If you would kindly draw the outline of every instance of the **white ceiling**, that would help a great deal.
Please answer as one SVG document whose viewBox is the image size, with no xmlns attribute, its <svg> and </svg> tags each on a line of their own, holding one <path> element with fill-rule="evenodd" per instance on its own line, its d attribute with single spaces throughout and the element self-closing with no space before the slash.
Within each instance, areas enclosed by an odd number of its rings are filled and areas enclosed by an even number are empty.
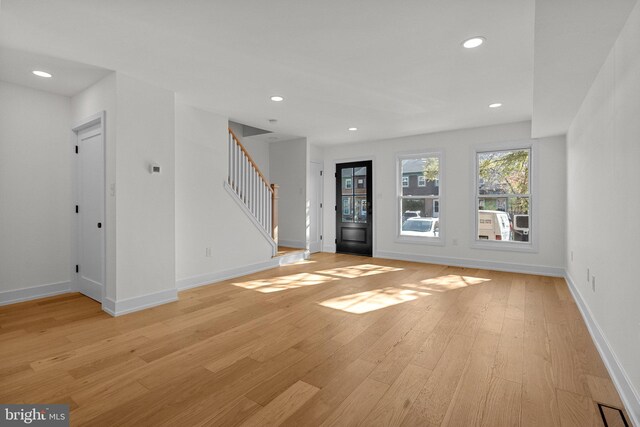
<svg viewBox="0 0 640 427">
<path fill-rule="evenodd" d="M 590 20 L 598 19 L 598 31 L 616 35 L 633 0 L 536 0 L 549 3 L 536 15 L 534 0 L 406 0 L 398 3 L 385 0 L 326 0 L 314 2 L 295 0 L 193 0 L 181 2 L 165 0 L 81 0 L 2 0 L 0 12 L 0 46 L 53 56 L 122 72 L 177 92 L 182 101 L 225 115 L 243 123 L 282 134 L 305 136 L 316 144 L 351 142 L 526 120 L 538 117 L 533 110 L 555 94 L 550 88 L 569 86 L 573 92 L 584 92 L 583 83 L 575 86 L 565 72 L 558 80 L 554 68 L 536 61 L 534 86 L 534 26 L 536 56 L 557 54 L 552 37 L 564 26 L 563 19 L 555 19 L 553 4 L 567 2 L 561 9 L 568 22 L 583 3 L 602 3 L 615 11 L 597 17 L 595 9 L 575 16 L 584 20 L 571 27 L 573 32 L 591 32 L 594 28 Z M 487 42 L 479 48 L 467 51 L 459 43 L 474 35 L 486 36 Z M 606 55 L 598 49 L 597 55 L 588 55 L 587 66 L 597 72 Z M 575 115 L 575 102 L 562 110 L 567 117 Z M 285 102 L 273 103 L 268 98 L 275 93 L 285 97 Z M 562 51 L 565 61 L 585 52 Z M 502 109 L 488 109 L 491 102 L 503 102 Z M 552 127 L 557 134 L 566 131 L 567 124 Z M 542 101 L 533 92 L 541 87 Z M 348 132 L 350 126 L 359 127 L 359 132 Z M 277 125 L 271 125 L 268 119 L 278 119 Z M 613 39 L 601 43 L 610 47 Z M 547 41 L 539 46 L 538 37 Z"/>
<path fill-rule="evenodd" d="M 244 140 L 248 140 L 256 142 L 261 142 L 268 143 L 289 141 L 291 140 L 301 138 L 298 136 L 292 135 L 275 132 L 271 133 L 263 134 L 244 137 Z"/>
<path fill-rule="evenodd" d="M 35 53 L 12 49 L 0 46 L 0 80 L 66 96 L 72 96 L 105 77 L 111 71 L 97 67 Z M 35 70 L 50 72 L 54 76 L 49 79 L 38 77 L 31 73 Z"/>
</svg>

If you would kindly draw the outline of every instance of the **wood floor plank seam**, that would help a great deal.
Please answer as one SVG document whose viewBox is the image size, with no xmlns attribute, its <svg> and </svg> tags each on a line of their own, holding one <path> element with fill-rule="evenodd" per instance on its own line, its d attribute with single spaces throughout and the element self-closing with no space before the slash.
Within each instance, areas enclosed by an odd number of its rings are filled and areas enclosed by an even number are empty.
<svg viewBox="0 0 640 427">
<path fill-rule="evenodd" d="M 539 426 L 592 425 L 599 415 L 596 402 L 622 408 L 622 403 L 598 353 L 564 279 L 540 276 L 335 254 L 320 253 L 305 262 L 264 271 L 180 292 L 178 301 L 116 318 L 103 314 L 99 304 L 79 294 L 67 294 L 0 307 L 0 400 L 4 403 L 69 403 L 72 425 L 285 425 L 424 425 Z"/>
</svg>

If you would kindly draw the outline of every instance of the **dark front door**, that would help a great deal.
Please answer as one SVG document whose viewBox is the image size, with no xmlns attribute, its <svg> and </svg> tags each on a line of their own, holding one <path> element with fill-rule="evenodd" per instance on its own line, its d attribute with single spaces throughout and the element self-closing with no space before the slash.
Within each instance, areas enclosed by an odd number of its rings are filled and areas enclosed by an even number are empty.
<svg viewBox="0 0 640 427">
<path fill-rule="evenodd" d="M 346 253 L 372 256 L 372 161 L 367 161 L 336 164 L 336 252 L 341 253 Z"/>
</svg>

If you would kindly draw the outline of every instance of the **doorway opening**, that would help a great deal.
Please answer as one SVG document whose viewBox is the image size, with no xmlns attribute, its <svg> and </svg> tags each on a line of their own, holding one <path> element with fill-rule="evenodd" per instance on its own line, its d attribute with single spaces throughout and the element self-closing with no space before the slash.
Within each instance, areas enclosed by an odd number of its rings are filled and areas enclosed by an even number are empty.
<svg viewBox="0 0 640 427">
<path fill-rule="evenodd" d="M 105 113 L 101 112 L 85 120 L 80 124 L 72 129 L 75 135 L 74 147 L 75 167 L 75 212 L 73 220 L 72 229 L 75 234 L 73 240 L 75 244 L 74 258 L 75 262 L 71 269 L 74 276 L 74 288 L 79 292 L 99 302 L 103 302 L 106 270 L 105 230 L 106 232 L 105 215 Z"/>
<path fill-rule="evenodd" d="M 372 181 L 372 161 L 362 161 L 358 162 L 336 164 L 336 252 L 372 256 L 373 238 Z"/>
</svg>

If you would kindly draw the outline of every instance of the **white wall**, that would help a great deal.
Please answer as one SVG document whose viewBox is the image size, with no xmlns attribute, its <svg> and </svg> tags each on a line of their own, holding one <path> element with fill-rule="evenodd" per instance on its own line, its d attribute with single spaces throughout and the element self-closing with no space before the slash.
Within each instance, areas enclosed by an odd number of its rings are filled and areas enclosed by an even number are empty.
<svg viewBox="0 0 640 427">
<path fill-rule="evenodd" d="M 537 252 L 521 252 L 470 248 L 474 238 L 473 219 L 475 215 L 473 193 L 473 178 L 474 147 L 501 142 L 518 141 L 530 141 L 530 121 L 504 125 L 462 130 L 340 146 L 326 146 L 324 150 L 325 184 L 325 207 L 335 206 L 335 164 L 345 161 L 373 159 L 374 213 L 374 256 L 381 256 L 474 266 L 480 266 L 517 271 L 534 271 L 543 273 L 561 275 L 564 269 L 565 213 L 565 141 L 563 136 L 532 141 L 538 153 L 537 187 L 540 193 L 537 200 L 539 220 Z M 444 151 L 445 199 L 441 205 L 441 214 L 446 241 L 444 246 L 431 246 L 396 242 L 397 225 L 396 164 L 396 152 L 417 152 L 439 150 Z M 324 251 L 335 251 L 335 209 L 324 209 Z M 456 238 L 458 245 L 452 244 Z"/>
<path fill-rule="evenodd" d="M 231 129 L 250 155 L 252 159 L 256 164 L 265 178 L 270 182 L 270 162 L 269 143 L 263 140 L 260 140 L 253 137 L 245 137 L 243 133 L 243 127 L 240 123 L 234 122 L 229 122 L 228 126 Z"/>
<path fill-rule="evenodd" d="M 109 191 L 116 182 L 116 125 L 117 119 L 116 102 L 116 73 L 111 73 L 100 81 L 71 98 L 71 120 L 69 124 L 69 129 L 97 113 L 105 111 L 105 143 L 106 167 L 105 171 L 106 179 L 105 184 L 107 188 L 105 229 L 106 235 L 106 276 L 105 297 L 116 300 L 116 196 Z"/>
<path fill-rule="evenodd" d="M 592 86 L 570 128 L 567 140 L 568 233 L 567 238 L 567 270 L 572 281 L 598 326 L 605 340 L 621 367 L 618 385 L 628 384 L 628 389 L 622 391 L 627 397 L 627 409 L 635 415 L 636 423 L 640 422 L 640 311 L 640 282 L 638 278 L 638 261 L 640 238 L 640 194 L 638 190 L 640 182 L 640 42 L 640 3 L 635 8 Z M 595 292 L 587 281 L 587 269 L 597 279 Z"/>
<path fill-rule="evenodd" d="M 324 147 L 309 143 L 308 146 L 308 157 L 309 161 L 312 161 L 318 163 L 322 163 L 324 160 Z"/>
<path fill-rule="evenodd" d="M 270 172 L 271 182 L 279 185 L 279 202 L 278 206 L 279 218 L 279 241 L 281 245 L 302 248 L 306 247 L 306 222 L 307 142 L 305 138 L 270 143 Z"/>
<path fill-rule="evenodd" d="M 70 285 L 70 249 L 71 187 L 70 98 L 52 94 L 0 81 L 0 303 L 14 299 L 18 295 L 10 291 L 51 284 L 61 284 L 58 288 Z"/>
<path fill-rule="evenodd" d="M 106 111 L 106 155 L 107 217 L 106 221 L 107 243 L 107 273 L 106 296 L 111 310 L 120 311 L 120 307 L 135 307 L 138 302 L 130 302 L 138 298 L 140 304 L 159 300 L 149 299 L 149 295 L 175 292 L 175 163 L 174 96 L 173 92 L 153 86 L 120 73 L 112 73 L 99 82 L 72 98 L 72 123 L 76 123 L 100 111 Z M 153 162 L 160 163 L 162 170 L 161 174 L 150 175 L 149 164 Z M 130 305 L 121 305 L 128 300 Z"/>
<path fill-rule="evenodd" d="M 117 301 L 175 289 L 175 164 L 174 93 L 121 74 L 117 73 L 116 195 L 117 229 Z M 161 174 L 149 174 L 150 163 L 158 163 L 161 167 Z"/>
<path fill-rule="evenodd" d="M 268 182 L 271 182 L 270 173 L 270 143 L 250 137 L 244 137 L 241 141 L 246 150 L 247 150 L 258 167 Z"/>
<path fill-rule="evenodd" d="M 271 248 L 264 238 L 224 189 L 223 183 L 227 178 L 228 157 L 227 152 L 228 130 L 227 118 L 192 107 L 176 103 L 176 249 L 176 280 L 181 287 L 207 283 L 235 274 L 232 271 L 271 260 Z M 207 246 L 213 249 L 211 257 L 205 256 Z"/>
</svg>

